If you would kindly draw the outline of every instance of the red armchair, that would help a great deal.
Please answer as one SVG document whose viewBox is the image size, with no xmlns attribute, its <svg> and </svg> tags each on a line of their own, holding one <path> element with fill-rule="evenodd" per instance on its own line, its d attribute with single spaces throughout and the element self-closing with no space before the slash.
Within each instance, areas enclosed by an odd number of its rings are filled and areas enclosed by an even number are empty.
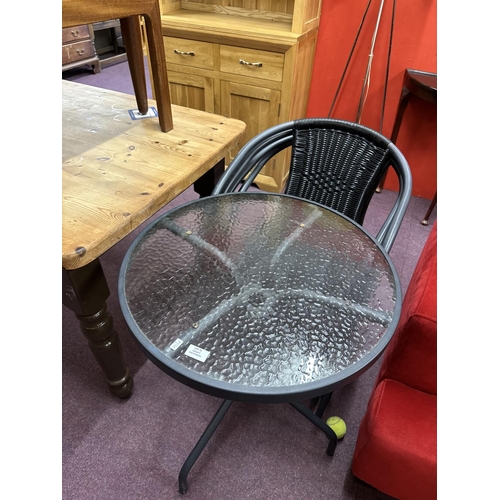
<svg viewBox="0 0 500 500">
<path fill-rule="evenodd" d="M 352 463 L 352 472 L 356 477 L 389 495 L 402 500 L 427 500 L 437 498 L 437 275 L 437 223 L 435 222 L 423 249 L 405 295 L 399 324 L 384 356 L 366 412 L 361 422 Z"/>
</svg>

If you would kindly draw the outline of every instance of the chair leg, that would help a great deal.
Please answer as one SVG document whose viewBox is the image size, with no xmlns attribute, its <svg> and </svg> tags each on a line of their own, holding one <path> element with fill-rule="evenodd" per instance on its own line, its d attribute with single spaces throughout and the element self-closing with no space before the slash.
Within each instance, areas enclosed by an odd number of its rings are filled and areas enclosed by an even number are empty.
<svg viewBox="0 0 500 500">
<path fill-rule="evenodd" d="M 436 192 L 433 198 L 425 215 L 424 218 L 421 222 L 421 224 L 427 226 L 429 217 L 433 210 L 437 202 L 437 192 Z"/>
<path fill-rule="evenodd" d="M 139 112 L 144 115 L 148 112 L 148 100 L 145 73 L 144 57 L 142 48 L 141 35 L 140 20 L 139 16 L 131 16 L 129 17 L 120 19 L 120 25 L 127 55 L 128 63 Z"/>
<path fill-rule="evenodd" d="M 151 65 L 152 81 L 153 90 L 158 108 L 158 115 L 161 131 L 167 132 L 173 129 L 173 124 L 169 86 L 163 41 L 163 37 L 160 12 L 158 3 L 157 1 L 149 15 L 144 14 L 149 53 Z"/>
</svg>

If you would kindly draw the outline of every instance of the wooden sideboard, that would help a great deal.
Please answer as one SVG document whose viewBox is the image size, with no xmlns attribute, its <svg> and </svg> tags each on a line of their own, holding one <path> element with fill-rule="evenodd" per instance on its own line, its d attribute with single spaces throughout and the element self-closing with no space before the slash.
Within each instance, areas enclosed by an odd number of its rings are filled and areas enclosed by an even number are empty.
<svg viewBox="0 0 500 500">
<path fill-rule="evenodd" d="M 246 141 L 273 125 L 294 119 L 305 118 L 321 10 L 321 0 L 242 0 L 230 2 L 226 0 L 160 0 L 161 19 L 172 104 L 211 112 L 244 121 L 247 126 Z M 288 176 L 289 151 L 277 156 L 256 178 L 256 184 L 262 189 L 277 192 L 282 191 Z M 238 150 L 234 150 L 226 159 L 227 165 Z"/>
<path fill-rule="evenodd" d="M 85 65 L 91 66 L 95 74 L 101 72 L 101 65 L 94 46 L 94 35 L 92 25 L 84 25 L 76 26 L 62 29 L 62 71 Z"/>
</svg>

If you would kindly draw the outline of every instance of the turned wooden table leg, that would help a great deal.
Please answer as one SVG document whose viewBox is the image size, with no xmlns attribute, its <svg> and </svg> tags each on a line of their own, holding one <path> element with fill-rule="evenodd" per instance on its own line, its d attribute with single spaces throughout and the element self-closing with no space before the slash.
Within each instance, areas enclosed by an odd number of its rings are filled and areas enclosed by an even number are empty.
<svg viewBox="0 0 500 500">
<path fill-rule="evenodd" d="M 90 349 L 101 368 L 112 393 L 119 398 L 125 398 L 131 395 L 133 387 L 133 379 L 123 357 L 123 353 L 119 339 L 114 329 L 112 316 L 107 312 L 106 301 L 110 294 L 100 262 L 98 259 L 81 268 L 73 270 L 63 270 L 62 277 L 62 292 L 63 305 L 72 310 L 80 321 L 81 329 L 88 341 Z"/>
</svg>

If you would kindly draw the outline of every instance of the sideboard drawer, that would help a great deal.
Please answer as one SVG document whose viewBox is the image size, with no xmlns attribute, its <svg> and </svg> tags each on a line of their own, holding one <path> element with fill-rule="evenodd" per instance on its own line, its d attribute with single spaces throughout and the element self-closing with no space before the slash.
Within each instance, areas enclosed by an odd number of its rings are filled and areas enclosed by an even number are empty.
<svg viewBox="0 0 500 500">
<path fill-rule="evenodd" d="M 214 61 L 213 44 L 206 42 L 164 36 L 163 38 L 167 63 L 173 63 L 193 67 L 212 70 L 214 69 Z"/>
<path fill-rule="evenodd" d="M 228 73 L 249 76 L 279 82 L 283 80 L 284 55 L 280 53 L 257 50 L 232 46 L 220 45 L 220 71 Z"/>
<path fill-rule="evenodd" d="M 90 58 L 95 57 L 95 54 L 93 44 L 91 40 L 87 40 L 78 42 L 68 45 L 62 47 L 62 65 L 69 64 L 81 60 Z"/>
<path fill-rule="evenodd" d="M 62 29 L 62 42 L 63 44 L 84 39 L 90 39 L 90 34 L 89 29 L 87 25 L 83 25 L 79 26 L 67 28 Z"/>
</svg>

